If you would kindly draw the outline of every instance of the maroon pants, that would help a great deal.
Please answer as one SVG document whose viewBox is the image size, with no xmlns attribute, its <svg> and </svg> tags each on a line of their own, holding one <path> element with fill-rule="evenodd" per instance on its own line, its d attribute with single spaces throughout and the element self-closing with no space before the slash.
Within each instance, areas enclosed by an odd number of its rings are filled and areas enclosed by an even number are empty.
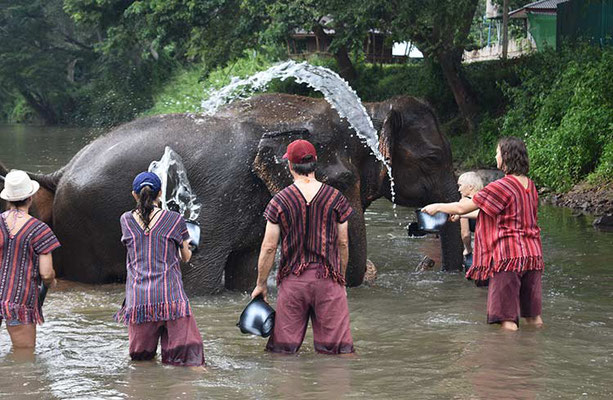
<svg viewBox="0 0 613 400">
<path fill-rule="evenodd" d="M 354 351 L 350 328 L 350 321 L 345 288 L 341 285 L 328 278 L 317 278 L 317 271 L 320 266 L 315 265 L 310 267 L 299 276 L 291 274 L 281 282 L 278 295 L 274 329 L 266 348 L 269 351 L 281 353 L 294 353 L 298 351 L 304 339 L 308 323 L 309 316 L 312 322 L 315 350 L 320 353 L 333 354 L 350 353 Z"/>
<path fill-rule="evenodd" d="M 506 271 L 495 273 L 489 280 L 488 299 L 487 303 L 488 323 L 500 323 L 504 321 L 512 321 L 519 323 L 519 317 L 535 317 L 541 315 L 542 311 L 541 298 L 542 287 L 541 283 L 542 271 L 538 271 L 512 272 Z"/>
<path fill-rule="evenodd" d="M 150 360 L 154 358 L 156 353 L 158 342 L 161 338 L 162 363 L 179 366 L 197 366 L 204 365 L 203 344 L 200 334 L 192 315 L 175 320 L 151 322 L 147 322 L 139 324 L 130 324 L 128 328 L 129 334 L 129 352 L 132 360 Z"/>
</svg>

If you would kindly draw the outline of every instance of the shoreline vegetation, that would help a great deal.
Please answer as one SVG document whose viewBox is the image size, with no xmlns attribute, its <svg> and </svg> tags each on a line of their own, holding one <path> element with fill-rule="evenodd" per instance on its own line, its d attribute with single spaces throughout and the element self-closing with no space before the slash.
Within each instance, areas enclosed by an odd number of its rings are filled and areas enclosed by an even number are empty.
<svg viewBox="0 0 613 400">
<path fill-rule="evenodd" d="M 465 65 L 466 80 L 475 91 L 481 111 L 475 133 L 467 132 L 451 92 L 447 87 L 440 69 L 436 64 L 425 61 L 396 65 L 357 64 L 358 79 L 350 83 L 364 102 L 378 101 L 398 95 L 410 95 L 426 99 L 437 112 L 442 129 L 451 142 L 456 169 L 463 170 L 495 167 L 492 151 L 499 137 L 511 135 L 521 137 L 528 143 L 531 159 L 531 175 L 540 187 L 545 201 L 599 215 L 612 214 L 613 208 L 613 50 L 586 46 L 556 52 L 552 50 L 528 55 L 518 59 L 490 61 Z M 175 73 L 163 90 L 156 94 L 154 106 L 141 115 L 152 115 L 173 112 L 197 112 L 205 93 L 227 85 L 233 76 L 246 77 L 271 66 L 276 62 L 260 52 L 246 51 L 243 57 L 225 67 L 216 69 L 203 80 L 198 66 L 191 66 Z M 312 90 L 291 81 L 273 81 L 266 91 L 318 96 Z M 333 59 L 313 57 L 306 61 L 339 71 Z"/>
<path fill-rule="evenodd" d="M 613 49 L 600 49 L 588 45 L 560 51 L 548 50 L 514 59 L 489 61 L 464 65 L 465 78 L 473 89 L 481 111 L 475 120 L 479 122 L 474 132 L 468 132 L 439 66 L 426 60 L 390 65 L 356 63 L 357 77 L 351 84 L 364 102 L 378 101 L 398 95 L 411 95 L 427 100 L 436 111 L 443 131 L 450 140 L 457 170 L 465 170 L 495 167 L 492 152 L 498 137 L 510 135 L 521 137 L 527 142 L 531 157 L 531 175 L 551 203 L 601 215 L 613 213 L 613 134 Z M 246 77 L 267 69 L 279 60 L 266 51 L 247 50 L 235 61 L 206 73 L 206 65 L 196 63 L 175 67 L 162 84 L 152 88 L 149 101 L 142 101 L 138 112 L 88 118 L 83 125 L 110 127 L 135 118 L 166 113 L 199 112 L 201 102 L 208 92 L 224 87 L 234 77 Z M 276 80 L 269 85 L 267 91 L 320 97 L 317 92 L 289 80 L 283 82 Z M 16 102 L 13 109 L 3 114 L 3 119 L 26 123 L 35 114 L 22 102 Z M 308 59 L 310 63 L 338 70 L 335 59 L 314 56 Z M 98 111 L 112 113 L 116 106 L 109 106 Z"/>
<path fill-rule="evenodd" d="M 560 35 L 557 50 L 542 48 L 517 58 L 462 63 L 463 51 L 485 47 L 491 37 L 500 35 L 500 28 L 486 22 L 486 0 L 467 0 L 382 2 L 377 0 L 313 2 L 262 1 L 258 0 L 184 2 L 180 0 L 151 1 L 14 0 L 0 12 L 0 121 L 16 123 L 38 122 L 49 125 L 72 125 L 109 128 L 142 116 L 178 112 L 198 112 L 206 93 L 228 84 L 233 77 L 246 77 L 288 58 L 288 54 L 331 69 L 347 80 L 364 102 L 375 102 L 402 94 L 425 99 L 437 113 L 442 130 L 450 140 L 457 170 L 494 167 L 493 149 L 500 136 L 517 136 L 526 141 L 531 160 L 531 176 L 541 189 L 556 194 L 568 193 L 579 184 L 597 189 L 613 183 L 613 47 L 608 37 L 573 38 Z M 317 92 L 289 80 L 271 82 L 267 91 L 319 97 Z M 420 50 L 424 58 L 395 58 L 387 52 L 394 41 L 406 40 Z M 507 36 L 515 41 L 528 35 L 522 22 L 510 20 Z M 527 3 L 520 0 L 492 1 L 516 10 Z M 296 39 L 295 32 L 307 32 L 316 43 Z"/>
</svg>

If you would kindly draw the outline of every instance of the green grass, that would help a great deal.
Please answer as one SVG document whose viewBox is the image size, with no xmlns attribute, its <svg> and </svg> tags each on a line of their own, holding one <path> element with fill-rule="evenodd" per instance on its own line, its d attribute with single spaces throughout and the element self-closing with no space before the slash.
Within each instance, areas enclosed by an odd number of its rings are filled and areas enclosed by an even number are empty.
<svg viewBox="0 0 613 400">
<path fill-rule="evenodd" d="M 209 91 L 221 88 L 230 83 L 233 77 L 244 78 L 269 68 L 274 62 L 264 55 L 253 51 L 246 51 L 244 57 L 225 67 L 216 69 L 205 77 L 206 70 L 203 64 L 181 68 L 176 71 L 160 93 L 154 95 L 154 106 L 143 114 L 152 115 L 172 113 L 197 112 L 201 110 L 201 102 L 208 97 Z"/>
</svg>

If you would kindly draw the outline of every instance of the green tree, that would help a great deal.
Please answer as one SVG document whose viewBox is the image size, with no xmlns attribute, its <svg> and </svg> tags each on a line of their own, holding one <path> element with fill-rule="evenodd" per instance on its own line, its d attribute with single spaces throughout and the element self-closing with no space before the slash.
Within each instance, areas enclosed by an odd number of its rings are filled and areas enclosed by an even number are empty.
<svg viewBox="0 0 613 400">
<path fill-rule="evenodd" d="M 20 94 L 45 123 L 52 124 L 62 121 L 64 110 L 72 107 L 70 93 L 73 89 L 74 63 L 81 55 L 79 41 L 73 38 L 67 30 L 58 28 L 66 21 L 61 14 L 61 1 L 25 0 L 1 0 L 0 5 L 0 83 L 4 90 L 4 96 Z"/>
<path fill-rule="evenodd" d="M 374 1 L 359 2 L 355 1 L 324 0 L 300 0 L 291 2 L 264 0 L 247 0 L 251 12 L 260 12 L 265 9 L 266 22 L 261 35 L 263 42 L 287 43 L 293 33 L 297 31 L 307 31 L 315 34 L 320 51 L 328 51 L 334 56 L 341 76 L 351 82 L 357 78 L 357 72 L 354 64 L 351 59 L 350 54 L 358 54 L 363 51 L 363 47 L 369 30 L 377 28 L 381 15 L 387 12 L 385 3 Z"/>
<path fill-rule="evenodd" d="M 269 0 L 246 0 L 250 5 L 250 9 L 265 9 L 269 18 L 263 36 L 276 38 L 278 41 L 285 40 L 297 29 L 312 31 L 318 36 L 319 41 L 330 42 L 325 29 L 334 29 L 334 36 L 330 47 L 337 61 L 340 74 L 348 80 L 354 80 L 356 73 L 348 52 L 361 52 L 369 31 L 374 29 L 390 34 L 390 40 L 410 40 L 424 53 L 425 57 L 438 63 L 470 132 L 474 131 L 478 108 L 471 89 L 463 75 L 461 62 L 464 49 L 468 43 L 468 36 L 478 0 L 395 0 L 384 2 L 376 0 L 303 0 L 290 2 Z"/>
<path fill-rule="evenodd" d="M 204 62 L 210 69 L 242 55 L 244 49 L 254 46 L 258 40 L 258 32 L 262 29 L 258 26 L 260 19 L 258 13 L 245 11 L 241 0 L 150 0 L 144 1 L 104 0 L 65 0 L 65 9 L 79 25 L 101 32 L 99 47 L 105 55 L 114 53 L 121 57 L 126 56 L 158 59 L 163 53 L 181 62 Z"/>
<path fill-rule="evenodd" d="M 468 43 L 468 35 L 479 0 L 396 0 L 392 6 L 396 12 L 392 14 L 391 28 L 396 37 L 405 37 L 410 39 L 422 52 L 426 58 L 436 61 L 440 66 L 446 81 L 454 97 L 459 110 L 470 132 L 476 132 L 476 120 L 479 109 L 472 90 L 464 76 L 462 61 L 463 52 Z"/>
</svg>

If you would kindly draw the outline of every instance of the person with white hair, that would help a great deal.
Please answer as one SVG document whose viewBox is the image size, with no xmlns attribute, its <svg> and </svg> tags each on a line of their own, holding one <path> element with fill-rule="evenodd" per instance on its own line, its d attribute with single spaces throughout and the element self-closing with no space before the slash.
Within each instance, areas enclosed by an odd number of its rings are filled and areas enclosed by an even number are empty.
<svg viewBox="0 0 613 400">
<path fill-rule="evenodd" d="M 472 265 L 473 256 L 471 231 L 474 231 L 474 225 L 479 211 L 478 209 L 470 213 L 461 216 L 457 215 L 453 216 L 452 220 L 456 221 L 459 217 L 461 228 L 461 236 L 464 247 L 463 253 L 464 257 L 464 266 L 467 271 Z M 458 190 L 463 198 L 468 198 L 470 199 L 484 187 L 483 182 L 480 176 L 476 173 L 472 171 L 462 173 L 458 179 Z"/>
</svg>

